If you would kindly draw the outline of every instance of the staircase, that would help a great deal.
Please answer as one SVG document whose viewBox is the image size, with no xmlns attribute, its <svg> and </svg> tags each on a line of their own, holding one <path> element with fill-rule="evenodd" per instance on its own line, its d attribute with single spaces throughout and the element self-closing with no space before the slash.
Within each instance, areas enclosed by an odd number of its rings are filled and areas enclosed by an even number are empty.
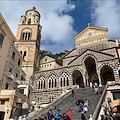
<svg viewBox="0 0 120 120">
<path fill-rule="evenodd" d="M 91 113 L 92 115 L 96 107 L 101 95 L 97 94 L 94 94 L 93 92 L 93 88 L 88 87 L 87 89 L 86 87 L 86 91 L 82 91 L 81 88 L 76 90 L 74 93 L 74 97 L 71 96 L 73 95 L 70 95 L 65 99 L 57 105 L 57 109 L 60 109 L 62 114 L 70 109 L 71 109 L 72 119 L 73 120 L 80 120 L 81 118 L 81 113 L 78 113 L 79 108 L 80 107 L 76 105 L 76 100 L 77 102 L 78 98 L 83 99 L 81 98 L 85 99 L 83 100 L 88 99 L 90 103 L 88 107 L 88 112 L 86 114 L 86 119 L 89 120 L 89 117 Z"/>
</svg>

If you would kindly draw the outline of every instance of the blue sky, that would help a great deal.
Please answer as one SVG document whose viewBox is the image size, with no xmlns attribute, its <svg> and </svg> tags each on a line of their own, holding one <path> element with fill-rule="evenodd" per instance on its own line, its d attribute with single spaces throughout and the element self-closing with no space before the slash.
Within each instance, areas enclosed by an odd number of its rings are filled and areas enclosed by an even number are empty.
<svg viewBox="0 0 120 120">
<path fill-rule="evenodd" d="M 22 15 L 24 15 L 27 10 L 30 9 L 35 6 L 37 11 L 41 13 L 41 18 L 40 23 L 42 27 L 42 32 L 41 49 L 50 51 L 53 53 L 57 53 L 62 52 L 66 49 L 69 50 L 73 50 L 71 49 L 75 48 L 75 44 L 74 37 L 80 32 L 87 27 L 88 22 L 92 26 L 104 27 L 108 28 L 108 35 L 109 39 L 111 39 L 120 38 L 120 2 L 117 0 L 15 0 L 8 0 L 2 1 L 4 0 L 0 0 L 0 11 L 4 17 L 14 34 L 15 35 L 16 35 L 17 27 L 20 21 L 21 14 Z"/>
</svg>

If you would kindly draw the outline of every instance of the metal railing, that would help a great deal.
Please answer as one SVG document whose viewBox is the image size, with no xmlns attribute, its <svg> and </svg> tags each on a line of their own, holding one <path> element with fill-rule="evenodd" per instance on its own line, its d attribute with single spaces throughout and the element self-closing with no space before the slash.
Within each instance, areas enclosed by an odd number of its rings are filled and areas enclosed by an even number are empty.
<svg viewBox="0 0 120 120">
<path fill-rule="evenodd" d="M 106 85 L 101 96 L 96 108 L 93 114 L 92 118 L 93 120 L 97 120 L 97 119 L 99 115 L 100 109 L 101 111 L 102 104 L 105 98 L 108 85 L 107 83 Z"/>
</svg>

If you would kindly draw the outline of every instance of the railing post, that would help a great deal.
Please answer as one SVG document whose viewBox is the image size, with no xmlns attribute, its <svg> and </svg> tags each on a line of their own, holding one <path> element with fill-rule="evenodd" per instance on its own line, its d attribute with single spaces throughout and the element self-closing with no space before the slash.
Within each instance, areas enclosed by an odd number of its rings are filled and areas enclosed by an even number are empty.
<svg viewBox="0 0 120 120">
<path fill-rule="evenodd" d="M 90 116 L 89 120 L 93 120 L 92 115 L 91 113 Z"/>
</svg>

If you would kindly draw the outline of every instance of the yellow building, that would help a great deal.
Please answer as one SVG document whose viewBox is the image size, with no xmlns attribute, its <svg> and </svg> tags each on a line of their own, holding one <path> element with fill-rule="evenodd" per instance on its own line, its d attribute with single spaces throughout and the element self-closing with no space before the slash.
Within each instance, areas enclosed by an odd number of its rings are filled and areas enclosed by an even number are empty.
<svg viewBox="0 0 120 120">
<path fill-rule="evenodd" d="M 47 55 L 43 57 L 40 61 L 39 67 L 39 71 L 43 71 L 52 69 L 60 67 L 61 65 L 56 59 L 50 56 Z"/>
</svg>

